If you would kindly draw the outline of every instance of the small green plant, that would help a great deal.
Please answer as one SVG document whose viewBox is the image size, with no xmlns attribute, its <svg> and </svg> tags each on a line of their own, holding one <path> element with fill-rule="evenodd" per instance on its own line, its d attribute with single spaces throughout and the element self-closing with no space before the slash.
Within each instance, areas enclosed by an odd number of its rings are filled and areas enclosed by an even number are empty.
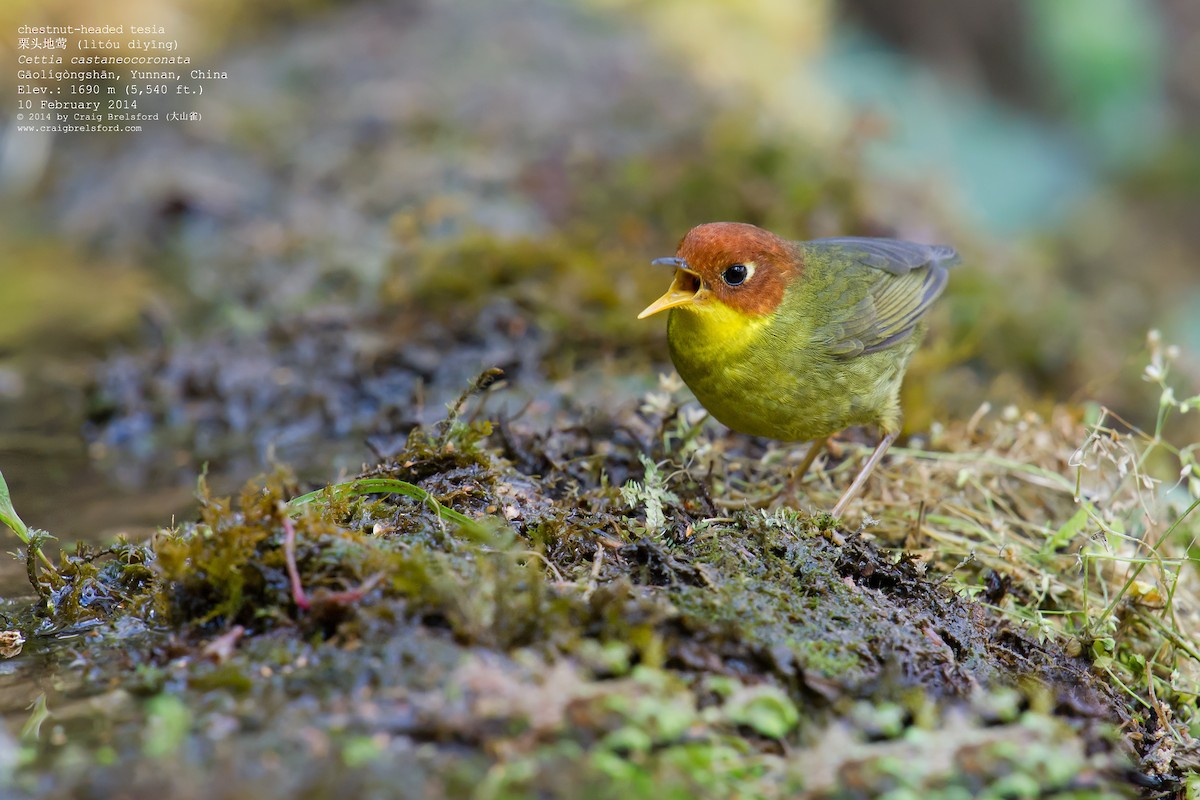
<svg viewBox="0 0 1200 800">
<path fill-rule="evenodd" d="M 1108 641 L 1112 650 L 1113 616 L 1121 602 L 1134 602 L 1139 616 L 1148 618 L 1146 607 L 1161 607 L 1159 630 L 1185 655 L 1200 661 L 1200 652 L 1177 624 L 1173 601 L 1189 559 L 1186 552 L 1194 543 L 1180 549 L 1174 538 L 1200 504 L 1200 468 L 1195 457 L 1200 442 L 1178 448 L 1164 434 L 1169 418 L 1174 411 L 1184 414 L 1200 407 L 1200 394 L 1179 401 L 1169 380 L 1170 368 L 1181 352 L 1176 345 L 1164 345 L 1160 332 L 1153 330 L 1146 337 L 1151 359 L 1143 371 L 1143 380 L 1158 386 L 1159 398 L 1154 430 L 1150 435 L 1135 429 L 1124 437 L 1108 423 L 1112 413 L 1103 408 L 1088 437 L 1071 460 L 1076 470 L 1075 493 L 1081 508 L 1050 541 L 1062 542 L 1087 529 L 1097 532 L 1092 545 L 1082 552 L 1085 575 L 1103 570 L 1106 562 L 1126 562 L 1130 568 L 1111 597 L 1103 598 L 1100 613 L 1089 619 L 1084 632 L 1091 638 Z M 1083 487 L 1088 460 L 1114 462 L 1118 478 L 1108 497 L 1127 496 L 1125 504 L 1113 503 L 1103 509 L 1086 497 Z M 1178 476 L 1174 484 L 1162 491 L 1159 480 L 1152 476 L 1152 467 L 1157 464 L 1161 474 L 1163 458 L 1174 461 Z M 1155 518 L 1156 499 L 1170 516 L 1160 523 Z M 1141 581 L 1141 576 L 1153 565 L 1158 580 Z M 1144 657 L 1136 671 L 1144 672 Z M 1157 489 L 1157 498 L 1146 495 Z"/>
<path fill-rule="evenodd" d="M 964 539 L 984 554 L 984 543 L 995 543 L 1002 558 L 987 558 L 995 574 L 1008 576 L 1018 592 L 1009 592 L 1002 609 L 1025 622 L 1042 640 L 1071 636 L 1068 649 L 1089 654 L 1094 667 L 1139 704 L 1165 716 L 1172 697 L 1193 697 L 1197 688 L 1181 678 L 1180 659 L 1200 663 L 1194 623 L 1177 609 L 1193 605 L 1197 529 L 1193 516 L 1200 506 L 1200 442 L 1182 446 L 1173 443 L 1168 428 L 1172 416 L 1200 409 L 1200 395 L 1180 399 L 1170 379 L 1172 364 L 1181 356 L 1177 346 L 1165 344 L 1157 330 L 1147 336 L 1149 361 L 1141 377 L 1159 389 L 1154 428 L 1144 432 L 1105 407 L 1095 407 L 1082 441 L 1066 459 L 1066 470 L 1056 473 L 1034 463 L 1010 463 L 989 453 L 925 454 L 921 457 L 962 464 L 958 486 L 981 493 L 992 510 L 991 516 L 930 517 L 938 525 L 970 523 Z M 1039 486 L 1052 511 L 1043 522 L 1015 512 L 1030 505 L 1014 488 L 1014 478 L 1027 485 Z M 1030 418 L 1006 409 L 994 436 L 1013 439 L 1010 450 L 1022 445 L 1022 427 Z M 986 474 L 985 469 L 1009 476 L 1007 487 Z M 1028 454 L 1049 454 L 1049 447 L 1029 448 Z"/>
<path fill-rule="evenodd" d="M 46 532 L 29 528 L 17 514 L 12 504 L 10 492 L 2 472 L 0 472 L 0 521 L 12 530 L 28 549 L 30 556 L 28 565 L 30 580 L 35 589 L 41 590 L 36 574 L 36 565 L 32 559 L 39 559 L 56 576 L 57 572 L 53 564 L 41 549 L 41 544 L 52 537 Z"/>
<path fill-rule="evenodd" d="M 20 518 L 13 507 L 8 487 L 1 471 L 0 473 L 0 521 L 7 525 L 27 546 L 30 542 L 30 530 Z"/>
<path fill-rule="evenodd" d="M 645 532 L 651 535 L 660 535 L 666 528 L 665 508 L 668 504 L 679 503 L 679 497 L 667 487 L 667 482 L 658 465 L 644 454 L 638 454 L 644 469 L 644 480 L 640 482 L 633 480 L 628 481 L 620 490 L 621 497 L 632 510 L 642 510 L 645 515 Z"/>
<path fill-rule="evenodd" d="M 461 394 L 454 403 L 447 405 L 447 416 L 436 425 L 435 445 L 439 450 L 455 446 L 468 449 L 475 449 L 493 431 L 489 422 L 470 423 L 462 420 L 463 408 L 471 397 L 484 394 L 503 377 L 503 370 L 496 368 L 489 368 L 481 372 Z"/>
</svg>

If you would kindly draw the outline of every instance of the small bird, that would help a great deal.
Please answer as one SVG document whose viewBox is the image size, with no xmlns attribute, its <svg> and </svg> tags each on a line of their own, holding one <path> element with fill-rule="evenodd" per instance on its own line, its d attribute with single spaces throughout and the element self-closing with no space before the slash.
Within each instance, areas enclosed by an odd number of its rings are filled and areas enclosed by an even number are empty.
<svg viewBox="0 0 1200 800">
<path fill-rule="evenodd" d="M 717 420 L 736 431 L 786 441 L 813 441 L 799 473 L 803 476 L 832 434 L 855 425 L 876 425 L 882 434 L 879 444 L 831 512 L 839 517 L 900 431 L 899 389 L 909 362 L 925 331 L 924 315 L 945 287 L 949 268 L 960 260 L 954 248 L 880 238 L 844 237 L 791 242 L 751 224 L 720 222 L 699 225 L 685 234 L 674 256 L 651 262 L 675 267 L 674 280 L 666 293 L 640 313 L 639 320 L 669 309 L 667 332 L 672 362 L 699 401 Z"/>
</svg>

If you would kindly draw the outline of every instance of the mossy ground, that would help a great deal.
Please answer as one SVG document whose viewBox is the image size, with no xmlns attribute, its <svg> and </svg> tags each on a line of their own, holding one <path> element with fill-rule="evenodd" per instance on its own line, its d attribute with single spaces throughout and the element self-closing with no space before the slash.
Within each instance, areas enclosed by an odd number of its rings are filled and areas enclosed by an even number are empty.
<svg viewBox="0 0 1200 800">
<path fill-rule="evenodd" d="M 151 543 L 65 557 L 52 598 L 13 622 L 32 630 L 70 630 L 102 618 L 78 649 L 51 651 L 74 680 L 50 692 L 50 716 L 20 749 L 12 785 L 39 796 L 325 797 L 342 796 L 832 797 L 893 796 L 1121 796 L 1176 786 L 1191 747 L 1186 732 L 1114 684 L 1092 650 L 1010 619 L 978 565 L 965 565 L 950 583 L 919 558 L 882 546 L 888 525 L 856 529 L 788 507 L 721 509 L 713 492 L 739 482 L 753 495 L 771 488 L 758 469 L 799 455 L 709 427 L 660 393 L 596 431 L 597 420 L 534 434 L 518 421 L 471 422 L 456 411 L 442 425 L 414 430 L 404 448 L 357 479 L 400 482 L 408 494 L 327 489 L 295 501 L 302 489 L 285 470 L 249 484 L 236 501 L 201 492 L 199 520 L 159 534 Z M 819 508 L 835 496 L 829 468 L 809 478 L 799 505 Z M 878 508 L 902 480 L 880 479 L 863 508 Z M 1016 572 L 1004 576 L 1014 595 L 1029 588 Z M 990 602 L 969 599 L 977 579 Z M 927 533 L 920 524 L 907 532 L 911 545 Z M 592 441 L 601 434 L 612 444 L 598 453 Z M 1050 600 L 1021 607 L 1051 611 Z M 1034 489 L 1047 502 L 1055 489 Z"/>
</svg>

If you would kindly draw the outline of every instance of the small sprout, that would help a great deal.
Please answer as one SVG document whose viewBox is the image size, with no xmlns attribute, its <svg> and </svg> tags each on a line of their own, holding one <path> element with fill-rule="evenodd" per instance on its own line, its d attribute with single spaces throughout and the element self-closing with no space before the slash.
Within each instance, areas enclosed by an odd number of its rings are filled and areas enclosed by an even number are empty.
<svg viewBox="0 0 1200 800">
<path fill-rule="evenodd" d="M 469 446 L 475 444 L 478 439 L 491 433 L 490 425 L 485 430 L 462 424 L 460 420 L 464 406 L 469 399 L 478 394 L 484 394 L 503 377 L 504 371 L 498 368 L 489 368 L 480 373 L 455 401 L 447 407 L 447 416 L 437 424 L 436 448 L 441 449 L 453 448 L 457 440 L 464 439 Z"/>
<path fill-rule="evenodd" d="M 824 533 L 836 529 L 840 523 L 840 519 L 827 512 L 821 512 L 813 517 L 813 522 L 819 532 Z"/>
<path fill-rule="evenodd" d="M 657 464 L 652 460 L 643 454 L 638 454 L 644 469 L 644 482 L 631 480 L 621 487 L 620 492 L 622 498 L 631 510 L 643 509 L 646 519 L 646 532 L 656 535 L 666 528 L 665 505 L 680 502 L 678 496 L 667 488 L 665 480 Z"/>
<path fill-rule="evenodd" d="M 8 526 L 25 544 L 29 544 L 29 529 L 17 514 L 12 504 L 8 487 L 1 471 L 0 473 L 0 522 Z"/>
<path fill-rule="evenodd" d="M 49 533 L 29 528 L 18 516 L 12 504 L 8 486 L 0 471 L 0 522 L 10 528 L 29 549 L 28 571 L 30 583 L 40 594 L 44 594 L 43 586 L 36 576 L 37 571 L 34 559 L 38 559 L 50 570 L 52 583 L 56 582 L 57 572 L 53 564 L 41 549 L 41 543 L 53 538 Z"/>
<path fill-rule="evenodd" d="M 1111 664 L 1114 651 L 1116 647 L 1115 640 L 1111 637 L 1101 637 L 1093 640 L 1091 647 L 1093 661 L 1096 667 L 1102 669 L 1106 668 Z"/>
</svg>

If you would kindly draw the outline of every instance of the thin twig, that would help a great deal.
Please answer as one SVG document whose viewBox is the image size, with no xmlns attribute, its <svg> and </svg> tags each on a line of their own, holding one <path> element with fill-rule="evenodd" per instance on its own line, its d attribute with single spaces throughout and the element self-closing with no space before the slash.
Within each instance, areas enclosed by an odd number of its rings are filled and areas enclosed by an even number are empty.
<svg viewBox="0 0 1200 800">
<path fill-rule="evenodd" d="M 284 545 L 285 563 L 289 578 L 293 600 L 298 608 L 305 611 L 309 610 L 311 606 L 303 587 L 296 564 L 295 545 L 295 539 L 296 535 L 294 526 L 289 516 L 284 513 L 283 518 L 283 524 L 285 531 Z"/>
</svg>

